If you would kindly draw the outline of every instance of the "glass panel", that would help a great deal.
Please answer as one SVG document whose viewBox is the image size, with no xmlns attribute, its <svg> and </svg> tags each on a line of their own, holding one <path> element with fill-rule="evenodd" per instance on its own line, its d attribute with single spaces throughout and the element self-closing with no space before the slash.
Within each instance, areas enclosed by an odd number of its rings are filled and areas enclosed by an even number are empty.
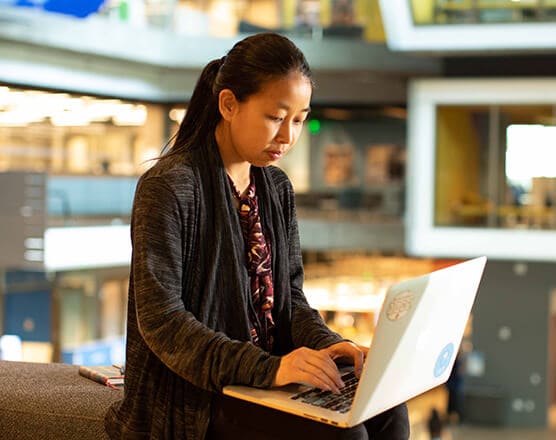
<svg viewBox="0 0 556 440">
<path fill-rule="evenodd" d="M 97 14 L 117 23 L 129 23 L 135 26 L 147 26 L 172 31 L 179 35 L 227 37 L 264 31 L 272 31 L 319 39 L 330 36 L 365 38 L 372 41 L 384 41 L 378 0 L 179 0 L 150 0 L 131 2 L 127 0 L 108 0 Z"/>
<path fill-rule="evenodd" d="M 138 176 L 154 163 L 151 159 L 159 156 L 164 143 L 168 118 L 165 106 L 120 100 L 34 90 L 27 90 L 3 86 L 0 90 L 0 173 L 7 171 L 42 172 L 47 174 L 47 193 L 48 225 L 53 226 L 120 223 L 127 222 Z"/>
<path fill-rule="evenodd" d="M 101 283 L 99 297 L 100 295 L 101 320 L 101 338 L 110 338 L 119 337 L 125 334 L 125 316 L 127 297 L 127 280 L 113 279 Z"/>
<path fill-rule="evenodd" d="M 424 25 L 433 24 L 437 21 L 440 21 L 436 18 L 435 14 L 437 7 L 434 0 L 407 0 L 409 1 L 414 23 L 417 25 Z"/>
<path fill-rule="evenodd" d="M 65 275 L 60 278 L 59 292 L 60 298 L 60 344 L 62 348 L 75 347 L 85 342 L 95 340 L 99 337 L 98 296 L 94 279 L 90 276 L 70 275 Z"/>
<path fill-rule="evenodd" d="M 434 222 L 436 226 L 454 226 L 533 229 L 556 229 L 556 171 L 553 166 L 556 155 L 556 107 L 549 105 L 524 105 L 516 106 L 437 106 Z"/>
<path fill-rule="evenodd" d="M 0 86 L 0 171 L 13 170 L 42 171 L 52 174 L 139 175 L 148 164 L 146 160 L 157 156 L 160 152 L 164 137 L 166 116 L 162 105 L 149 105 L 116 99 L 104 99 L 92 97 L 21 89 Z"/>
<path fill-rule="evenodd" d="M 108 365 L 114 363 L 122 363 L 124 357 L 125 341 L 124 343 L 127 290 L 128 280 L 123 274 L 117 273 L 112 271 L 104 275 L 100 272 L 86 271 L 79 273 L 60 273 L 57 278 L 56 294 L 59 300 L 59 308 L 54 331 L 59 337 L 60 358 L 53 361 L 85 365 Z"/>
<path fill-rule="evenodd" d="M 296 199 L 300 217 L 309 218 L 329 218 L 356 219 L 360 221 L 399 221 L 403 215 L 404 205 L 404 188 L 406 151 L 405 146 L 406 112 L 402 107 L 356 108 L 324 107 L 313 109 L 310 120 L 307 122 L 305 134 L 300 145 L 295 148 L 306 148 L 306 174 L 301 180 L 308 185 L 300 186 Z M 293 173 L 294 177 L 299 177 L 301 173 Z M 286 167 L 290 170 L 294 167 Z"/>
<path fill-rule="evenodd" d="M 556 20 L 556 1 L 524 0 L 409 0 L 411 7 L 414 23 L 418 25 L 442 24 L 485 23 L 540 22 Z"/>
</svg>

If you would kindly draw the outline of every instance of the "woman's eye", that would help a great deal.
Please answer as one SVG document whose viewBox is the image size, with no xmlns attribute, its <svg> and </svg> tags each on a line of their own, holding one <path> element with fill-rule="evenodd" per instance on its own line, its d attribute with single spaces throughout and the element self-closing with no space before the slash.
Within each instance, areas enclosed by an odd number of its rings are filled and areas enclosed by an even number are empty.
<svg viewBox="0 0 556 440">
<path fill-rule="evenodd" d="M 276 116 L 268 116 L 268 118 L 274 122 L 282 122 L 283 120 L 283 118 Z"/>
</svg>

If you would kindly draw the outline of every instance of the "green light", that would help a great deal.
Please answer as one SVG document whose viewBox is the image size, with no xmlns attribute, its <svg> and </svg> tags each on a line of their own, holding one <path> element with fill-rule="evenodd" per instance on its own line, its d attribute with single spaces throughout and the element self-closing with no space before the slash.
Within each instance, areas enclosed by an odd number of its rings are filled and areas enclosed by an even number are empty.
<svg viewBox="0 0 556 440">
<path fill-rule="evenodd" d="M 319 133 L 321 128 L 321 124 L 319 120 L 317 119 L 311 119 L 308 123 L 308 129 L 311 134 L 317 134 Z"/>
</svg>

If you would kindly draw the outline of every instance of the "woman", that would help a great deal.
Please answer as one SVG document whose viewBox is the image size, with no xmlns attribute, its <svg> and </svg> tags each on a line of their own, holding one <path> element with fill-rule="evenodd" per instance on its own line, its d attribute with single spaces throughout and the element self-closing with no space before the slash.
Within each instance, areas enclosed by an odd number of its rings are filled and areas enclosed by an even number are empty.
<svg viewBox="0 0 556 440">
<path fill-rule="evenodd" d="M 271 387 L 300 381 L 335 392 L 343 385 L 334 360 L 349 359 L 359 371 L 366 353 L 363 349 L 330 331 L 315 310 L 309 307 L 302 291 L 303 273 L 292 186 L 283 172 L 271 165 L 293 146 L 309 113 L 312 90 L 311 72 L 303 55 L 286 37 L 268 33 L 251 36 L 237 43 L 225 57 L 207 64 L 200 77 L 172 148 L 140 179 L 136 192 L 132 217 L 133 251 L 129 293 L 126 361 L 126 383 L 123 400 L 108 410 L 105 427 L 112 438 L 196 439 L 255 438 L 281 438 L 296 425 L 306 432 L 324 432 L 332 438 L 339 434 L 366 439 L 366 427 L 342 430 L 224 397 L 219 391 L 227 384 L 244 384 L 256 387 Z M 373 431 L 383 431 L 388 439 L 408 438 L 406 407 L 401 406 L 374 419 Z"/>
</svg>

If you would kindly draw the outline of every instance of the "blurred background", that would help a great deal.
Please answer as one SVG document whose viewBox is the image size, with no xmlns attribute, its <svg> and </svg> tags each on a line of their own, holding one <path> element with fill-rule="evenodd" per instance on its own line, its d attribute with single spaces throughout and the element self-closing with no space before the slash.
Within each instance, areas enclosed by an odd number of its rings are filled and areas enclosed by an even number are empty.
<svg viewBox="0 0 556 440">
<path fill-rule="evenodd" d="M 99 365 L 125 362 L 125 315 L 130 254 L 129 219 L 136 181 L 171 138 L 182 119 L 198 75 L 206 63 L 225 54 L 235 42 L 248 34 L 268 30 L 288 35 L 305 53 L 317 79 L 311 113 L 297 146 L 280 162 L 295 186 L 306 277 L 305 294 L 334 330 L 362 344 L 370 343 L 385 291 L 392 283 L 480 255 L 488 255 L 489 261 L 459 354 L 466 423 L 503 427 L 551 427 L 556 423 L 556 77 L 556 0 L 239 0 L 0 0 L 0 358 L 14 360 Z M 447 388 L 427 400 L 442 408 L 447 404 Z"/>
</svg>

